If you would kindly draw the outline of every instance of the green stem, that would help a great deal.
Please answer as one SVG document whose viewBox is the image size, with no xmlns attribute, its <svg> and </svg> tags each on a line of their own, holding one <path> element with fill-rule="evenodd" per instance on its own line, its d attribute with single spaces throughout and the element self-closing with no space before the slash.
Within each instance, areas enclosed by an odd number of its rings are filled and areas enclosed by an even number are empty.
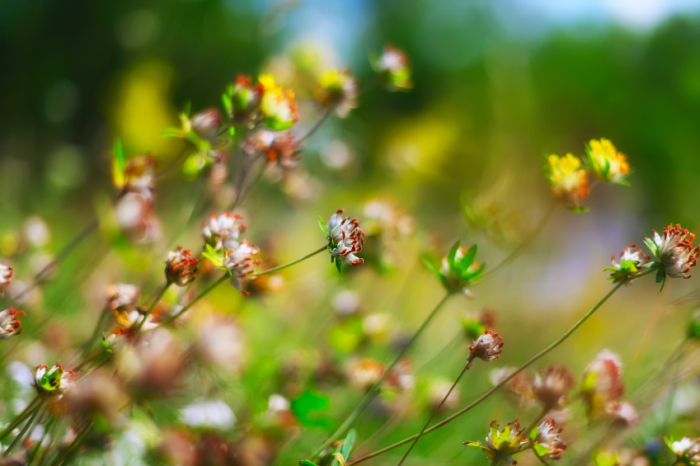
<svg viewBox="0 0 700 466">
<path fill-rule="evenodd" d="M 662 437 L 666 435 L 668 426 L 673 410 L 673 402 L 675 398 L 677 385 L 678 374 L 680 367 L 680 363 L 681 357 L 680 357 L 674 361 L 674 365 L 672 377 L 670 385 L 670 390 L 667 402 L 662 429 Z M 679 351 L 680 355 L 683 355 L 683 350 L 688 339 L 686 337 L 682 342 Z"/>
<path fill-rule="evenodd" d="M 184 313 L 188 310 L 201 299 L 222 283 L 227 279 L 231 277 L 226 272 L 221 278 L 214 282 L 207 288 L 184 307 L 176 314 L 167 320 L 167 322 L 171 322 L 175 320 Z"/>
<path fill-rule="evenodd" d="M 169 280 L 154 300 L 141 321 L 140 321 L 135 330 L 135 335 L 139 332 L 158 303 L 160 301 L 171 285 Z"/>
<path fill-rule="evenodd" d="M 485 400 L 525 369 L 561 344 L 598 310 L 624 283 L 619 283 L 609 292 L 578 321 L 558 339 L 526 361 L 507 377 L 467 406 L 441 422 L 436 424 L 428 429 L 426 429 L 424 433 L 432 432 L 449 423 L 467 412 Z M 364 456 L 357 460 L 347 463 L 347 466 L 355 465 L 394 449 L 415 439 L 419 435 L 416 434 L 392 445 Z M 631 278 L 630 281 L 655 272 L 652 270 Z"/>
<path fill-rule="evenodd" d="M 57 422 L 57 418 L 52 416 L 47 425 L 41 438 L 37 443 L 30 455 L 30 460 L 28 464 L 31 465 L 37 457 L 42 444 L 47 436 L 48 435 L 53 433 L 53 429 Z"/>
<path fill-rule="evenodd" d="M 0 434 L 0 441 L 4 439 L 12 430 L 31 414 L 33 409 L 36 407 L 40 400 L 37 396 L 16 418 L 12 421 L 8 425 Z"/>
<path fill-rule="evenodd" d="M 69 458 L 74 452 L 74 450 L 80 446 L 89 432 L 92 426 L 92 422 L 90 422 L 76 438 L 52 464 L 52 466 L 58 466 L 63 463 L 63 461 Z"/>
<path fill-rule="evenodd" d="M 427 317 L 409 341 L 389 365 L 384 372 L 381 378 L 369 389 L 356 407 L 342 424 L 311 456 L 316 457 L 342 435 L 352 424 L 355 420 L 367 407 L 379 391 L 381 385 L 404 355 L 420 336 L 424 331 L 435 316 L 453 294 L 447 293 L 441 300 Z"/>
<path fill-rule="evenodd" d="M 313 136 L 329 118 L 335 108 L 336 107 L 332 107 L 325 110 L 324 112 L 314 125 L 309 130 L 306 134 L 298 139 L 296 143 L 301 144 Z"/>
<path fill-rule="evenodd" d="M 34 411 L 28 422 L 27 422 L 23 428 L 8 447 L 3 454 L 3 457 L 7 457 L 20 440 L 30 428 L 33 424 L 43 405 L 43 401 L 42 400 Z"/>
<path fill-rule="evenodd" d="M 429 419 L 416 437 L 411 445 L 399 463 L 399 466 L 401 466 L 417 443 L 422 435 L 428 427 L 437 413 L 449 397 L 454 389 L 457 385 L 466 372 L 470 367 L 474 359 L 474 357 L 471 353 L 466 364 L 457 378 L 450 388 L 445 396 L 434 410 Z"/>
<path fill-rule="evenodd" d="M 286 264 L 270 269 L 257 273 L 253 273 L 246 276 L 250 277 L 257 277 L 273 273 L 284 269 L 294 265 L 316 255 L 328 249 L 328 245 L 325 245 L 319 249 L 296 260 Z"/>
</svg>

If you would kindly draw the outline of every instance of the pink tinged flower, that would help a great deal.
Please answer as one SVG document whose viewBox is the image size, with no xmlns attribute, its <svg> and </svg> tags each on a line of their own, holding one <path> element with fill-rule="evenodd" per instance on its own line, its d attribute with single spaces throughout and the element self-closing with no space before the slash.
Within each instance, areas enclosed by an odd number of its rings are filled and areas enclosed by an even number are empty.
<svg viewBox="0 0 700 466">
<path fill-rule="evenodd" d="M 547 410 L 555 410 L 563 408 L 567 401 L 567 397 L 568 393 L 574 384 L 574 376 L 564 368 L 551 366 L 548 368 L 537 372 L 532 383 L 532 392 L 534 396 L 538 401 L 542 402 Z"/>
<path fill-rule="evenodd" d="M 250 137 L 247 144 L 250 148 L 258 151 L 264 155 L 270 163 L 275 163 L 286 169 L 292 169 L 299 157 L 301 151 L 301 147 L 299 143 L 291 132 L 276 133 L 271 131 L 260 130 Z"/>
<path fill-rule="evenodd" d="M 13 268 L 0 263 L 0 296 L 4 295 L 4 289 L 10 285 L 13 274 Z"/>
<path fill-rule="evenodd" d="M 24 312 L 15 310 L 11 305 L 10 307 L 1 312 L 0 313 L 0 340 L 7 340 L 16 335 L 21 334 L 21 323 L 18 317 L 26 315 Z"/>
<path fill-rule="evenodd" d="M 695 464 L 700 463 L 700 438 L 694 440 L 690 438 L 686 437 L 677 441 L 673 441 L 667 438 L 666 442 L 669 447 L 678 457 L 680 462 L 687 464 Z"/>
<path fill-rule="evenodd" d="M 527 448 L 529 441 L 523 438 L 523 430 L 521 430 L 519 422 L 516 420 L 507 424 L 502 431 L 498 430 L 500 426 L 494 420 L 491 423 L 489 432 L 483 445 L 479 442 L 468 441 L 463 443 L 464 445 L 478 447 L 484 452 L 489 460 L 493 460 L 497 458 L 510 466 L 516 463 L 511 456 Z"/>
<path fill-rule="evenodd" d="M 196 277 L 197 267 L 197 259 L 192 257 L 190 250 L 186 250 L 179 246 L 176 250 L 169 253 L 165 262 L 166 264 L 165 272 L 168 283 L 174 284 L 182 287 L 193 281 Z"/>
<path fill-rule="evenodd" d="M 388 89 L 392 91 L 406 91 L 412 88 L 413 84 L 411 78 L 411 70 L 408 58 L 404 52 L 391 46 L 385 46 L 381 55 L 378 59 L 373 62 L 374 69 L 379 73 Z"/>
<path fill-rule="evenodd" d="M 605 414 L 611 418 L 616 423 L 624 427 L 636 424 L 639 420 L 639 416 L 635 408 L 629 402 L 614 402 L 609 404 L 605 408 Z"/>
<path fill-rule="evenodd" d="M 220 112 L 215 108 L 211 108 L 196 114 L 192 117 L 191 124 L 193 130 L 201 137 L 208 140 L 213 140 L 216 136 L 221 126 L 222 122 Z"/>
<path fill-rule="evenodd" d="M 587 405 L 589 413 L 601 413 L 610 403 L 615 402 L 624 394 L 624 388 L 621 379 L 621 371 L 622 367 L 618 356 L 606 350 L 604 350 L 598 354 L 595 360 L 588 365 L 584 373 L 584 380 L 581 388 L 581 392 Z"/>
<path fill-rule="evenodd" d="M 136 192 L 149 197 L 152 195 L 155 176 L 155 170 L 158 164 L 157 158 L 147 155 L 133 157 L 128 160 L 124 171 L 125 183 L 124 188 L 129 191 Z"/>
<path fill-rule="evenodd" d="M 60 364 L 56 364 L 50 368 L 45 365 L 38 366 L 35 373 L 35 386 L 39 395 L 45 397 L 60 396 L 76 384 L 77 373 L 73 371 L 67 370 Z"/>
<path fill-rule="evenodd" d="M 239 215 L 235 215 L 229 212 L 225 212 L 217 216 L 212 214 L 210 219 L 205 225 L 203 229 L 203 236 L 206 243 L 210 245 L 216 250 L 223 248 L 227 249 L 231 249 L 237 246 L 240 233 L 246 230 L 246 226 L 242 223 L 242 219 Z"/>
<path fill-rule="evenodd" d="M 561 459 L 562 452 L 566 449 L 566 445 L 558 435 L 562 432 L 562 428 L 556 428 L 555 423 L 552 419 L 546 418 L 531 435 L 533 442 L 533 447 L 538 456 L 545 460 L 557 460 Z"/>
<path fill-rule="evenodd" d="M 682 229 L 681 225 L 677 224 L 676 226 L 670 225 L 663 230 L 663 235 L 659 235 L 655 230 L 653 239 L 646 238 L 645 243 L 649 248 L 652 253 L 658 260 L 663 274 L 675 278 L 690 278 L 690 274 L 691 268 L 697 264 L 697 259 L 700 254 L 700 246 L 694 248 L 692 244 L 696 236 L 686 229 Z"/>
<path fill-rule="evenodd" d="M 111 310 L 118 311 L 130 312 L 136 309 L 137 303 L 141 294 L 139 289 L 135 285 L 121 284 L 113 284 L 108 287 L 108 305 Z"/>
<path fill-rule="evenodd" d="M 224 254 L 223 267 L 229 271 L 232 279 L 232 285 L 238 290 L 243 292 L 240 279 L 254 273 L 254 266 L 262 262 L 254 257 L 259 254 L 260 250 L 254 245 L 244 240 L 230 250 L 224 250 Z"/>
<path fill-rule="evenodd" d="M 471 362 L 475 357 L 487 362 L 499 359 L 504 344 L 502 338 L 497 334 L 487 329 L 483 334 L 478 337 L 469 347 L 470 354 L 469 358 Z"/>
<path fill-rule="evenodd" d="M 625 282 L 629 285 L 629 279 L 640 273 L 649 260 L 649 256 L 645 255 L 642 249 L 633 249 L 637 246 L 632 243 L 629 247 L 624 249 L 620 255 L 619 262 L 616 261 L 616 256 L 612 255 L 612 267 L 604 269 L 606 271 L 612 271 L 611 276 L 609 278 L 616 283 L 621 282 Z"/>
<path fill-rule="evenodd" d="M 340 209 L 331 216 L 325 228 L 326 236 L 330 243 L 329 248 L 332 256 L 336 261 L 340 260 L 351 265 L 355 266 L 364 262 L 365 260 L 354 255 L 361 252 L 365 238 L 365 233 L 360 227 L 360 223 L 356 218 L 342 217 L 344 209 Z"/>
<path fill-rule="evenodd" d="M 356 98 L 358 94 L 358 87 L 356 82 L 349 70 L 330 70 L 323 73 L 319 76 L 319 85 L 315 95 L 324 109 L 331 110 L 335 109 L 340 117 L 344 118 L 348 116 L 350 110 L 357 107 Z"/>
</svg>

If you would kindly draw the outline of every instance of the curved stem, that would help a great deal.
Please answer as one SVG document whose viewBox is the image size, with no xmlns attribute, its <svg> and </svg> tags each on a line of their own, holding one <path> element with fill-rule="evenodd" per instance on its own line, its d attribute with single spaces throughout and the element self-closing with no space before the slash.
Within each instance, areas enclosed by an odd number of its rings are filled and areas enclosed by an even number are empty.
<svg viewBox="0 0 700 466">
<path fill-rule="evenodd" d="M 474 359 L 473 355 L 471 353 L 466 364 L 457 378 L 450 388 L 445 396 L 434 410 L 429 419 L 416 437 L 411 445 L 399 463 L 399 466 L 401 466 L 417 443 L 421 436 L 425 431 L 428 427 L 437 413 L 449 397 L 454 389 L 457 385 L 466 372 L 470 367 Z"/>
<path fill-rule="evenodd" d="M 58 458 L 52 463 L 52 466 L 58 466 L 63 463 L 63 461 L 69 458 L 74 452 L 74 450 L 80 446 L 89 432 L 91 428 L 93 423 L 91 421 L 83 430 Z"/>
<path fill-rule="evenodd" d="M 548 346 L 530 358 L 507 377 L 467 406 L 441 422 L 436 424 L 428 429 L 426 429 L 424 433 L 432 432 L 449 423 L 470 410 L 488 398 L 499 389 L 525 369 L 561 344 L 600 308 L 624 283 L 619 283 L 609 292 L 578 321 L 560 337 Z M 347 463 L 347 466 L 351 466 L 360 463 L 394 449 L 415 439 L 419 435 L 416 434 L 401 441 L 382 449 L 369 454 L 357 460 Z M 655 272 L 651 270 L 630 279 L 630 281 Z"/>
<path fill-rule="evenodd" d="M 279 271 L 294 265 L 318 254 L 328 249 L 328 245 L 324 245 L 324 246 L 315 251 L 289 263 L 263 271 L 263 272 L 248 274 L 247 277 L 257 277 L 265 275 Z"/>
<path fill-rule="evenodd" d="M 32 411 L 37 405 L 40 401 L 39 397 L 35 397 L 33 401 L 12 421 L 5 428 L 0 435 L 0 441 L 4 439 L 11 431 L 32 413 Z"/>
<path fill-rule="evenodd" d="M 186 142 L 185 146 L 183 148 L 168 166 L 164 169 L 160 171 L 155 174 L 155 179 L 159 179 L 163 177 L 173 170 L 177 165 L 178 163 L 183 157 L 187 152 L 190 147 L 190 143 Z"/>
<path fill-rule="evenodd" d="M 328 119 L 334 110 L 334 106 L 325 110 L 321 116 L 305 135 L 301 137 L 297 140 L 298 144 L 301 144 L 313 136 L 321 127 Z"/>
<path fill-rule="evenodd" d="M 219 279 L 213 283 L 184 307 L 176 314 L 167 320 L 166 322 L 172 322 L 189 309 L 196 303 L 210 292 L 220 284 L 230 277 L 227 272 Z"/>
<path fill-rule="evenodd" d="M 28 421 L 20 432 L 15 438 L 12 442 L 7 448 L 3 454 L 3 457 L 7 457 L 19 441 L 27 432 L 33 424 L 43 405 L 43 400 L 39 404 Z"/>
<path fill-rule="evenodd" d="M 167 281 L 165 285 L 157 296 L 154 300 L 141 321 L 138 324 L 135 330 L 135 334 L 139 332 L 158 303 L 160 301 L 171 285 L 171 281 Z"/>
<path fill-rule="evenodd" d="M 514 261 L 523 251 L 527 249 L 534 240 L 541 232 L 544 228 L 552 214 L 555 210 L 559 203 L 556 200 L 547 211 L 536 228 L 528 238 L 528 239 L 515 248 L 506 258 L 489 271 L 476 279 L 473 283 L 478 283 L 495 274 L 498 270 Z"/>
<path fill-rule="evenodd" d="M 312 457 L 316 457 L 325 449 L 341 436 L 352 424 L 355 420 L 367 407 L 379 391 L 381 385 L 391 372 L 396 365 L 407 351 L 415 342 L 427 327 L 431 321 L 452 295 L 451 293 L 447 293 L 436 306 L 428 316 L 409 341 L 385 370 L 382 376 L 366 393 L 357 406 L 340 426 L 317 450 L 312 453 Z"/>
</svg>

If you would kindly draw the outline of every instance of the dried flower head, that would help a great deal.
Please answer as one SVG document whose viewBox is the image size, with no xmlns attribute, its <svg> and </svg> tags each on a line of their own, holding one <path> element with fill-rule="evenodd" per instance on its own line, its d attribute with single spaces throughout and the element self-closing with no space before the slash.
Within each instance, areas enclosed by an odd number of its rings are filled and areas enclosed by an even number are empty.
<svg viewBox="0 0 700 466">
<path fill-rule="evenodd" d="M 357 95 L 357 83 L 348 70 L 328 70 L 320 75 L 319 80 L 319 87 L 316 93 L 316 97 L 324 108 L 330 110 L 335 109 L 340 117 L 344 118 L 348 115 L 350 110 L 357 107 L 356 99 Z"/>
<path fill-rule="evenodd" d="M 636 245 L 632 243 L 629 247 L 624 249 L 620 255 L 619 264 L 615 259 L 615 255 L 612 256 L 612 266 L 603 270 L 606 271 L 611 271 L 611 276 L 608 278 L 615 283 L 624 282 L 629 285 L 630 279 L 639 274 L 641 270 L 649 260 L 649 256 L 645 254 L 642 249 L 635 250 Z"/>
<path fill-rule="evenodd" d="M 254 257 L 259 254 L 260 250 L 254 245 L 245 240 L 243 240 L 230 250 L 224 250 L 224 254 L 223 267 L 228 270 L 232 278 L 232 283 L 240 292 L 242 289 L 240 279 L 245 277 L 250 274 L 254 273 L 254 266 L 262 262 Z"/>
<path fill-rule="evenodd" d="M 13 274 L 13 268 L 4 264 L 0 264 L 0 296 L 3 296 L 4 293 L 4 289 L 10 285 Z"/>
<path fill-rule="evenodd" d="M 700 246 L 696 247 L 692 246 L 695 236 L 686 229 L 682 229 L 681 225 L 677 224 L 674 228 L 672 224 L 665 228 L 662 236 L 654 231 L 654 239 L 646 238 L 645 243 L 652 253 L 658 260 L 660 279 L 669 276 L 672 278 L 690 278 L 690 274 L 691 268 L 697 264 L 697 259 L 700 254 Z"/>
<path fill-rule="evenodd" d="M 165 272 L 167 281 L 178 286 L 184 286 L 191 282 L 196 278 L 197 266 L 198 259 L 191 257 L 191 251 L 178 246 L 176 250 L 169 253 L 166 260 L 166 265 Z"/>
<path fill-rule="evenodd" d="M 674 441 L 669 438 L 665 439 L 668 446 L 678 457 L 678 462 L 688 465 L 692 465 L 700 463 L 700 438 L 694 440 L 685 436 L 682 440 Z"/>
<path fill-rule="evenodd" d="M 566 449 L 566 445 L 559 436 L 563 429 L 555 427 L 555 422 L 549 418 L 545 418 L 539 426 L 533 430 L 530 436 L 533 444 L 533 448 L 539 457 L 545 460 L 557 460 L 561 459 L 562 452 Z"/>
<path fill-rule="evenodd" d="M 259 77 L 259 82 L 263 89 L 263 94 L 260 105 L 262 117 L 262 122 L 269 128 L 276 131 L 281 131 L 291 128 L 298 120 L 297 106 L 294 100 L 294 92 L 290 90 L 284 91 L 282 87 L 275 84 L 274 78 L 270 75 L 263 75 Z"/>
<path fill-rule="evenodd" d="M 321 221 L 321 227 L 329 242 L 329 249 L 332 256 L 332 260 L 336 261 L 339 271 L 340 269 L 340 261 L 350 264 L 354 266 L 363 263 L 363 259 L 356 256 L 355 253 L 360 253 L 364 244 L 365 236 L 364 232 L 360 227 L 360 223 L 356 218 L 342 217 L 344 209 L 340 209 L 333 214 L 326 225 Z"/>
<path fill-rule="evenodd" d="M 266 156 L 267 160 L 271 163 L 275 163 L 285 169 L 289 169 L 293 168 L 301 151 L 301 147 L 299 143 L 291 132 L 286 132 L 278 133 L 262 130 L 257 132 L 249 138 L 248 145 Z"/>
<path fill-rule="evenodd" d="M 581 160 L 570 153 L 563 157 L 555 155 L 550 155 L 547 160 L 546 170 L 554 195 L 561 200 L 566 206 L 575 210 L 581 210 L 578 203 L 583 199 L 588 196 L 589 192 L 587 171 L 581 168 Z"/>
<path fill-rule="evenodd" d="M 116 311 L 130 312 L 136 309 L 141 293 L 139 289 L 134 285 L 122 284 L 110 284 L 107 290 L 108 300 L 108 305 L 111 310 Z"/>
<path fill-rule="evenodd" d="M 639 416 L 635 408 L 629 402 L 615 402 L 608 404 L 605 408 L 605 414 L 613 420 L 617 424 L 623 427 L 625 427 L 636 424 L 639 420 Z"/>
<path fill-rule="evenodd" d="M 258 120 L 261 100 L 264 92 L 263 86 L 259 84 L 254 86 L 251 78 L 243 75 L 239 75 L 234 84 L 230 85 L 223 97 L 224 106 L 230 115 L 234 125 L 248 127 L 253 126 Z"/>
<path fill-rule="evenodd" d="M 592 414 L 601 413 L 610 403 L 615 402 L 623 395 L 624 391 L 621 379 L 621 371 L 622 367 L 618 356 L 606 350 L 602 350 L 596 357 L 585 369 L 583 382 L 581 387 L 581 391 L 589 413 Z"/>
<path fill-rule="evenodd" d="M 203 229 L 203 235 L 205 242 L 217 250 L 222 248 L 229 249 L 235 248 L 238 244 L 238 240 L 241 232 L 243 232 L 248 228 L 241 222 L 242 218 L 238 215 L 233 214 L 229 212 L 225 212 L 217 216 L 212 214 L 209 220 L 205 225 Z"/>
<path fill-rule="evenodd" d="M 507 424 L 503 430 L 499 432 L 499 426 L 494 419 L 491 423 L 489 432 L 483 445 L 479 442 L 467 441 L 463 443 L 464 445 L 478 447 L 485 453 L 488 459 L 492 461 L 497 458 L 507 464 L 512 465 L 516 463 L 511 456 L 527 448 L 529 440 L 523 439 L 523 433 L 517 420 Z"/>
<path fill-rule="evenodd" d="M 460 292 L 467 296 L 472 295 L 468 287 L 484 270 L 485 264 L 479 264 L 475 259 L 478 248 L 474 245 L 468 249 L 460 246 L 460 241 L 457 241 L 453 246 L 447 257 L 443 258 L 439 268 L 431 259 L 426 256 L 423 257 L 423 262 L 440 280 L 446 290 L 452 293 Z"/>
<path fill-rule="evenodd" d="M 60 364 L 56 364 L 50 368 L 45 365 L 37 366 L 35 374 L 35 386 L 39 395 L 43 397 L 49 397 L 61 395 L 67 390 L 75 384 L 76 376 L 76 372 L 67 370 Z"/>
<path fill-rule="evenodd" d="M 483 334 L 478 337 L 469 347 L 470 354 L 469 359 L 472 360 L 478 358 L 486 362 L 493 361 L 499 359 L 502 351 L 503 341 L 499 334 L 486 330 Z"/>
<path fill-rule="evenodd" d="M 414 86 L 411 79 L 412 73 L 408 58 L 404 52 L 394 47 L 388 45 L 384 47 L 383 52 L 372 64 L 374 68 L 378 73 L 389 90 L 394 91 L 408 91 Z"/>
<path fill-rule="evenodd" d="M 18 317 L 26 315 L 24 312 L 16 310 L 11 306 L 0 313 L 0 340 L 7 340 L 16 335 L 21 334 L 21 323 Z"/>
<path fill-rule="evenodd" d="M 557 410 L 563 408 L 567 401 L 567 397 L 568 393 L 574 384 L 574 376 L 563 367 L 550 366 L 549 368 L 539 370 L 536 374 L 532 383 L 532 393 L 537 400 L 544 404 L 546 410 Z"/>
<path fill-rule="evenodd" d="M 626 185 L 628 184 L 624 177 L 630 173 L 630 168 L 625 155 L 619 152 L 611 142 L 604 138 L 598 140 L 591 140 L 587 149 L 588 159 L 589 166 L 597 178 L 603 181 Z"/>
</svg>

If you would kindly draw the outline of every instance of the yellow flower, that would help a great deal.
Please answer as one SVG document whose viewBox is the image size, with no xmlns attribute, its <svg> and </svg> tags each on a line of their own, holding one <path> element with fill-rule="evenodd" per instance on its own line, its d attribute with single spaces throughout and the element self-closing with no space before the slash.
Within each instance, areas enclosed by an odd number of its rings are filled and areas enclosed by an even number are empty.
<svg viewBox="0 0 700 466">
<path fill-rule="evenodd" d="M 581 160 L 570 153 L 563 157 L 552 155 L 548 157 L 546 166 L 547 176 L 550 181 L 554 195 L 560 199 L 569 207 L 579 209 L 579 201 L 585 198 L 589 193 L 587 171 L 581 168 Z"/>
<path fill-rule="evenodd" d="M 294 92 L 290 90 L 284 91 L 282 87 L 276 84 L 274 78 L 270 75 L 261 75 L 258 80 L 263 89 L 263 94 L 260 106 L 264 124 L 273 130 L 279 131 L 288 129 L 298 121 L 297 106 L 294 100 Z"/>
<path fill-rule="evenodd" d="M 357 92 L 357 83 L 348 70 L 327 70 L 319 76 L 319 88 L 316 93 L 316 97 L 324 108 L 329 109 L 335 109 L 340 117 L 344 118 L 348 115 L 349 111 L 357 106 L 356 100 Z"/>
<path fill-rule="evenodd" d="M 603 181 L 621 184 L 627 184 L 625 177 L 630 171 L 629 166 L 625 155 L 617 151 L 614 145 L 607 139 L 602 138 L 599 140 L 591 140 L 587 149 L 589 164 L 596 177 Z"/>
</svg>

